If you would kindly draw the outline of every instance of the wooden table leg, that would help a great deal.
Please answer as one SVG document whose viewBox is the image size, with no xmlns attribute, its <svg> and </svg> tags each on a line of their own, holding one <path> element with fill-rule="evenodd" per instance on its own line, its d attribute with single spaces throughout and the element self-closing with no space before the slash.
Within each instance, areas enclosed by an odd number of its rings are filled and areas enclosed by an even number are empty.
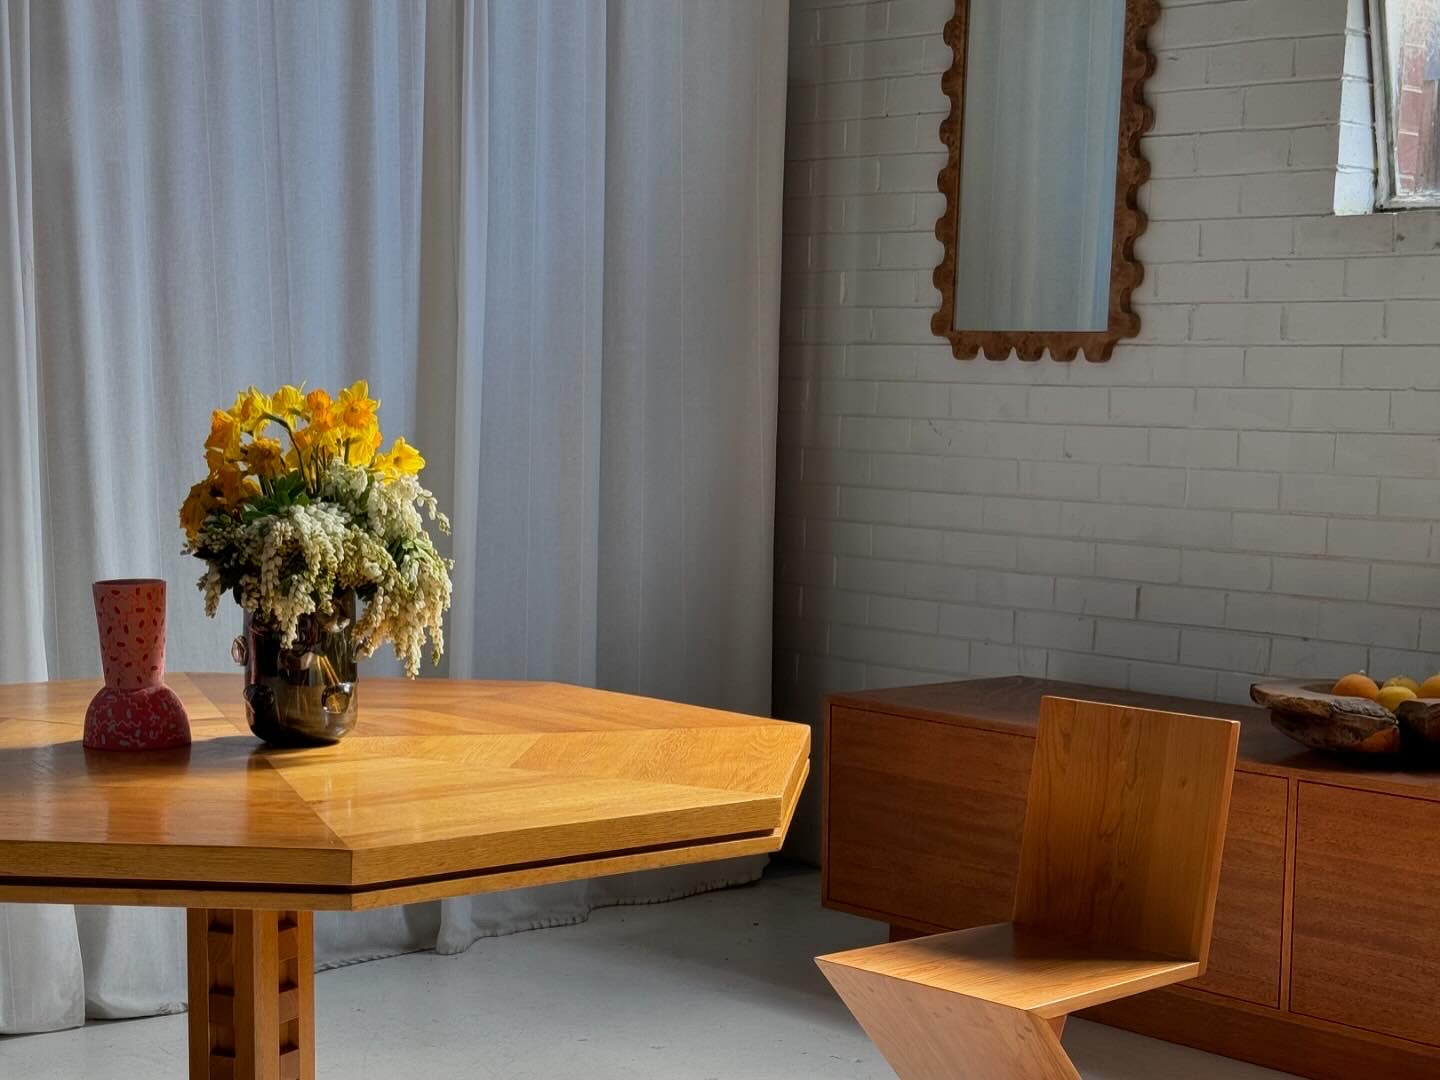
<svg viewBox="0 0 1440 1080">
<path fill-rule="evenodd" d="M 187 935 L 190 1080 L 314 1080 L 313 913 L 306 911 L 262 911 L 202 908 L 188 910 Z"/>
</svg>

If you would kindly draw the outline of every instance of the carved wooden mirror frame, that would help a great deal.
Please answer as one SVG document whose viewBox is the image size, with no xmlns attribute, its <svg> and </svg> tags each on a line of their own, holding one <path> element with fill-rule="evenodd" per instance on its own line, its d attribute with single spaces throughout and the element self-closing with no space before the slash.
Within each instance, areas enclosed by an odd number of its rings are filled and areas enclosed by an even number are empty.
<svg viewBox="0 0 1440 1080">
<path fill-rule="evenodd" d="M 946 24 L 943 37 L 952 50 L 952 63 L 942 76 L 942 87 L 950 101 L 950 112 L 939 129 L 949 160 L 937 178 L 946 204 L 934 230 L 945 251 L 932 279 L 941 294 L 940 308 L 932 317 L 932 332 L 949 340 L 955 357 L 968 360 L 983 351 L 988 359 L 1005 360 L 1013 350 L 1021 360 L 1038 360 L 1046 350 L 1056 360 L 1071 361 L 1082 350 L 1089 361 L 1107 360 L 1118 340 L 1138 335 L 1141 319 L 1131 308 L 1131 292 L 1143 281 L 1144 269 L 1134 256 L 1134 242 L 1146 229 L 1147 217 L 1137 206 L 1138 191 L 1149 178 L 1150 165 L 1140 152 L 1140 139 L 1153 123 L 1153 109 L 1144 102 L 1144 85 L 1155 68 L 1155 57 L 1148 47 L 1148 33 L 1160 14 L 1158 0 L 1127 0 L 1122 80 L 1118 120 L 1119 130 L 1108 327 L 1098 331 L 999 331 L 954 329 L 954 320 L 964 102 L 970 0 L 955 0 L 955 14 Z"/>
</svg>

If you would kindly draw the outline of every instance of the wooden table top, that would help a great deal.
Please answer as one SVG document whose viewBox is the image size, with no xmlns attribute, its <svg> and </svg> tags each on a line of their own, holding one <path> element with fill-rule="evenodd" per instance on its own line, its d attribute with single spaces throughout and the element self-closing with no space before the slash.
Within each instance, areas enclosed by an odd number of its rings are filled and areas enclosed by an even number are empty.
<svg viewBox="0 0 1440 1080">
<path fill-rule="evenodd" d="M 355 731 L 336 746 L 299 750 L 265 748 L 247 730 L 239 675 L 179 675 L 167 678 L 187 707 L 195 743 L 186 751 L 90 752 L 81 746 L 84 711 L 99 684 L 92 681 L 0 685 L 0 900 L 334 910 L 359 909 L 777 850 L 783 839 L 808 770 L 809 729 L 802 725 L 553 683 L 364 679 L 359 685 L 360 717 Z"/>
<path fill-rule="evenodd" d="M 1254 706 L 1221 703 L 1023 676 L 1008 676 L 834 694 L 828 699 L 833 706 L 886 712 L 1002 732 L 1033 734 L 1039 713 L 1040 698 L 1050 695 L 1237 720 L 1241 725 L 1238 770 L 1288 777 L 1295 776 L 1324 783 L 1440 800 L 1440 760 L 1423 760 L 1394 755 L 1340 755 L 1312 752 L 1274 728 L 1265 709 Z"/>
</svg>

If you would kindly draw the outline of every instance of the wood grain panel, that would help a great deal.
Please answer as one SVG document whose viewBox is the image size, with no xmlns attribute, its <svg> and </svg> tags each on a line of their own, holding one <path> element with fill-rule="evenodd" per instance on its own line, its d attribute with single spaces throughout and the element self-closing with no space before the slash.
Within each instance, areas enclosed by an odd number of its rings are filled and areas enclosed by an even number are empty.
<svg viewBox="0 0 1440 1080">
<path fill-rule="evenodd" d="M 1440 1051 L 1420 1044 L 1278 1011 L 1186 987 L 1157 990 L 1083 1011 L 1078 1017 L 1317 1080 L 1433 1080 L 1440 1075 Z"/>
<path fill-rule="evenodd" d="M 937 990 L 1035 1014 L 1051 1020 L 1090 1005 L 1193 977 L 1199 968 L 1198 961 L 1151 955 L 1115 944 L 1066 940 L 1007 923 L 924 936 L 819 957 L 819 963 L 828 975 L 840 967 L 909 982 L 918 982 Z"/>
<path fill-rule="evenodd" d="M 839 694 L 831 697 L 832 737 L 843 732 L 838 718 L 850 717 L 851 738 L 840 738 L 827 780 L 829 906 L 887 920 L 894 939 L 1004 919 L 1005 898 L 991 894 L 979 919 L 972 908 L 946 908 L 942 873 L 950 838 L 964 832 L 963 820 L 951 820 L 920 844 L 905 818 L 928 814 L 957 787 L 1004 775 L 1019 793 L 1028 780 L 1028 763 L 1005 770 L 987 756 L 965 757 L 996 735 L 1034 737 L 1042 696 L 1055 695 L 1232 718 L 1241 722 L 1240 748 L 1207 977 L 1086 1011 L 1087 1017 L 1319 1080 L 1432 1080 L 1440 1075 L 1440 1041 L 1435 1038 L 1440 991 L 1440 866 L 1429 854 L 1440 849 L 1440 771 L 1391 761 L 1349 759 L 1307 752 L 1274 730 L 1262 710 L 1016 676 Z M 1015 882 L 1016 847 L 982 843 L 968 852 L 966 873 L 954 879 Z M 1015 794 L 987 788 L 974 798 L 980 820 Z M 909 781 L 911 771 L 932 794 L 918 797 Z M 952 728 L 972 737 L 962 742 L 933 731 Z M 856 844 L 855 836 L 881 838 Z"/>
<path fill-rule="evenodd" d="M 1304 781 L 1298 785 L 1291 1004 L 1294 1012 L 1440 1047 L 1440 859 L 1440 805 L 1415 799 L 1347 790 Z"/>
<path fill-rule="evenodd" d="M 86 752 L 78 734 L 93 681 L 0 686 L 0 896 L 15 900 L 148 903 L 193 906 L 357 908 L 775 850 L 782 842 L 808 769 L 808 726 L 559 684 L 366 679 L 358 729 L 336 746 L 293 751 L 262 747 L 245 728 L 238 677 L 175 676 L 195 715 L 191 748 L 144 754 Z"/>
<path fill-rule="evenodd" d="M 1272 1008 L 1278 1007 L 1279 983 L 1282 969 L 1287 783 L 1281 778 L 1236 772 L 1207 974 L 1188 985 Z M 932 932 L 899 922 L 891 924 L 890 941 L 906 940 Z"/>
<path fill-rule="evenodd" d="M 1206 701 L 1023 676 L 1011 676 L 836 694 L 829 699 L 832 708 L 844 708 L 906 716 L 971 729 L 1034 735 L 1041 697 L 1051 695 L 1231 719 L 1241 722 L 1239 767 L 1249 772 L 1317 780 L 1330 785 L 1440 800 L 1440 769 L 1409 767 L 1403 758 L 1381 755 L 1359 757 L 1311 752 L 1273 728 L 1266 711 L 1252 706 Z"/>
<path fill-rule="evenodd" d="M 99 679 L 83 679 L 34 683 L 0 684 L 0 717 L 38 720 L 69 728 L 71 737 L 79 739 L 83 730 L 86 707 L 104 683 Z M 175 672 L 166 673 L 166 683 L 179 697 L 191 722 L 223 720 L 223 714 L 210 699 L 201 685 L 207 677 Z M 233 733 L 233 725 L 224 724 L 225 729 Z M 236 694 L 240 690 L 236 680 Z"/>
<path fill-rule="evenodd" d="M 902 1078 L 916 1080 L 965 1075 L 1080 1080 L 1058 1042 L 1065 1015 L 1078 1009 L 1194 978 L 1203 969 L 1209 945 L 1239 732 L 1234 721 L 1048 697 L 1044 701 L 1031 770 L 1013 923 L 976 927 L 821 956 L 816 962 Z"/>
<path fill-rule="evenodd" d="M 881 713 L 835 708 L 829 718 L 827 771 L 830 790 L 845 796 L 828 800 L 826 878 L 827 900 L 880 913 L 892 913 L 936 927 L 961 928 L 1008 920 L 1012 911 L 1033 739 L 966 729 Z"/>
<path fill-rule="evenodd" d="M 769 853 L 780 850 L 795 809 L 796 794 L 802 788 L 807 770 L 801 769 L 787 798 L 785 815 L 773 831 L 747 837 L 681 844 L 625 853 L 596 853 L 583 858 L 364 887 L 359 889 L 320 892 L 271 884 L 249 888 L 210 885 L 168 886 L 153 882 L 135 883 L 44 879 L 33 884 L 0 877 L 0 901 L 186 907 L 213 905 L 245 906 L 266 910 L 291 909 L 357 911 L 446 898 Z"/>
<path fill-rule="evenodd" d="M 1279 1007 L 1284 907 L 1287 783 L 1283 778 L 1236 772 L 1215 914 L 1210 959 L 1206 974 L 1192 985 L 1209 991 L 1272 1007 Z"/>
<path fill-rule="evenodd" d="M 189 1075 L 195 1080 L 314 1080 L 314 995 L 313 916 L 310 912 L 204 908 L 187 912 Z"/>
<path fill-rule="evenodd" d="M 1017 923 L 1046 930 L 1062 939 L 1103 942 L 1161 956 L 1198 960 L 1203 971 L 1208 955 L 1239 733 L 1235 721 L 1046 696 L 1041 703 L 1041 719 L 1030 781 L 1014 918 Z"/>
<path fill-rule="evenodd" d="M 818 962 L 825 975 L 901 1080 L 935 1080 L 964 1076 L 1004 1080 L 1081 1080 L 1062 1049 L 1057 1029 L 1045 1019 L 981 999 L 961 996 L 921 984 L 880 975 L 821 958 Z"/>
<path fill-rule="evenodd" d="M 492 680 L 361 678 L 361 722 L 366 736 L 531 734 L 549 732 L 588 732 L 695 728 L 704 730 L 778 723 L 749 715 L 562 683 Z M 223 715 L 247 730 L 240 675 L 190 674 L 192 685 Z M 0 715 L 4 715 L 4 692 L 0 689 Z M 31 685 L 52 688 L 62 685 L 54 682 Z"/>
</svg>

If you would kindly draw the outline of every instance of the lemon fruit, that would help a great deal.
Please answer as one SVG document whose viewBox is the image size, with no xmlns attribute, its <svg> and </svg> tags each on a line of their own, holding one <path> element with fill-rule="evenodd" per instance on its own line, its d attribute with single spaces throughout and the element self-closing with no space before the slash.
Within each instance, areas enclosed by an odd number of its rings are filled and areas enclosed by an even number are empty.
<svg viewBox="0 0 1440 1080">
<path fill-rule="evenodd" d="M 1403 687 L 1410 690 L 1415 696 L 1419 696 L 1421 688 L 1420 684 L 1410 677 L 1401 675 L 1402 676 L 1395 676 L 1385 681 L 1382 685 L 1382 689 L 1394 687 Z"/>
<path fill-rule="evenodd" d="M 1344 676 L 1335 683 L 1331 692 L 1337 696 L 1358 697 L 1376 701 L 1379 694 L 1380 689 L 1375 682 L 1362 672 L 1358 672 Z M 1435 678 L 1437 696 L 1440 696 L 1440 675 Z"/>
<path fill-rule="evenodd" d="M 1381 706 L 1393 713 L 1402 701 L 1415 699 L 1418 694 L 1404 686 L 1387 686 L 1380 690 L 1376 700 Z"/>
</svg>

